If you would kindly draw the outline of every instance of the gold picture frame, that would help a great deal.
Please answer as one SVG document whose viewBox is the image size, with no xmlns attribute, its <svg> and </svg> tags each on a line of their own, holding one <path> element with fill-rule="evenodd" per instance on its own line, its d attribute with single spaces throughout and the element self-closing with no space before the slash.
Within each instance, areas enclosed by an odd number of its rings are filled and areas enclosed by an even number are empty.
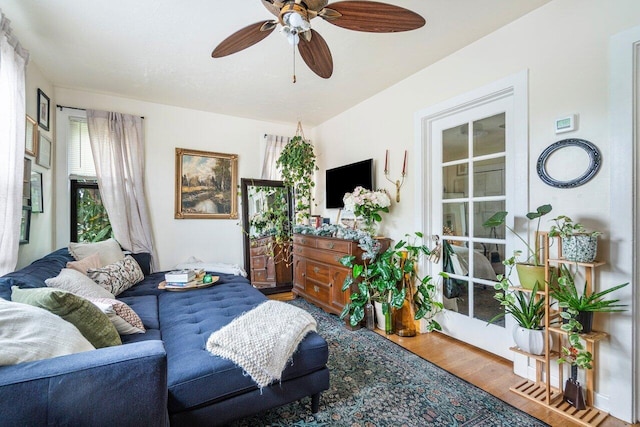
<svg viewBox="0 0 640 427">
<path fill-rule="evenodd" d="M 32 118 L 26 114 L 25 140 L 25 154 L 35 157 L 37 156 L 38 138 L 38 127 L 36 121 Z"/>
<path fill-rule="evenodd" d="M 227 154 L 186 149 L 175 148 L 175 219 L 238 219 L 238 193 L 237 187 L 238 173 L 238 154 Z"/>
</svg>

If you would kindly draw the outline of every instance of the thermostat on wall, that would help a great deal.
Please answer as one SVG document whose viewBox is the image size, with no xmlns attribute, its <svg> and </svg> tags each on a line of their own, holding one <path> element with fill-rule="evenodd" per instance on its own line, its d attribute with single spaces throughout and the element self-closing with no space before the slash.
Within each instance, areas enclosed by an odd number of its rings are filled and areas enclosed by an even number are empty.
<svg viewBox="0 0 640 427">
<path fill-rule="evenodd" d="M 561 133 L 572 131 L 576 130 L 576 114 L 564 117 L 555 120 L 555 130 L 556 134 Z"/>
</svg>

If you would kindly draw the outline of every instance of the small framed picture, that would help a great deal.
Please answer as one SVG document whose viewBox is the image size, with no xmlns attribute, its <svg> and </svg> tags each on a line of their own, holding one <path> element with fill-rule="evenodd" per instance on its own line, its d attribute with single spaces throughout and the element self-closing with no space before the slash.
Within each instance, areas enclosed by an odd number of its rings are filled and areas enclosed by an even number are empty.
<svg viewBox="0 0 640 427">
<path fill-rule="evenodd" d="M 468 175 L 468 163 L 457 164 L 457 171 L 456 171 L 458 176 L 464 176 Z"/>
<path fill-rule="evenodd" d="M 22 214 L 20 232 L 20 237 L 19 244 L 28 244 L 29 242 L 30 227 L 31 215 L 31 207 L 27 206 L 22 206 Z"/>
<path fill-rule="evenodd" d="M 40 133 L 36 161 L 37 164 L 46 168 L 50 168 L 51 166 L 52 143 L 50 139 L 45 136 L 44 134 Z"/>
<path fill-rule="evenodd" d="M 33 171 L 31 173 L 30 187 L 31 195 L 31 203 L 32 213 L 43 213 L 43 202 L 42 179 L 42 173 Z"/>
<path fill-rule="evenodd" d="M 26 117 L 25 140 L 25 154 L 36 157 L 37 153 L 37 136 L 38 134 L 36 121 L 27 115 Z"/>
<path fill-rule="evenodd" d="M 40 89 L 38 89 L 38 114 L 37 118 L 39 126 L 43 128 L 44 130 L 49 131 L 50 109 L 50 100 L 48 96 Z"/>
<path fill-rule="evenodd" d="M 231 219 L 238 218 L 237 197 L 238 155 L 218 153 L 176 148 L 175 207 L 175 219 Z"/>
</svg>

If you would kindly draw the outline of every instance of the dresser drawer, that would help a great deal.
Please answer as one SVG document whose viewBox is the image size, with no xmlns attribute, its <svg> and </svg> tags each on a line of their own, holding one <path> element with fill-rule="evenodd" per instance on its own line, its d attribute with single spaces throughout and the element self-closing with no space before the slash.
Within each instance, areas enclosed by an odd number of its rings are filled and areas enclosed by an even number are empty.
<svg viewBox="0 0 640 427">
<path fill-rule="evenodd" d="M 299 245 L 303 246 L 316 247 L 317 238 L 313 237 L 310 237 L 302 235 L 294 235 L 293 237 L 293 241 L 294 245 Z"/>
<path fill-rule="evenodd" d="M 331 278 L 331 272 L 329 266 L 317 263 L 307 259 L 306 266 L 306 278 L 323 283 L 328 284 Z"/>
<path fill-rule="evenodd" d="M 258 256 L 263 255 L 267 253 L 267 246 L 255 246 L 257 247 L 252 247 L 250 248 L 250 252 L 251 256 Z"/>
<path fill-rule="evenodd" d="M 327 303 L 330 301 L 330 289 L 328 286 L 310 281 L 305 282 L 305 294 L 317 300 Z"/>
<path fill-rule="evenodd" d="M 267 257 L 265 256 L 255 256 L 251 258 L 251 268 L 254 269 L 262 269 L 266 268 L 266 263 Z"/>
<path fill-rule="evenodd" d="M 327 250 L 317 249 L 306 247 L 300 246 L 295 247 L 294 255 L 302 257 L 327 264 L 339 266 L 340 265 L 340 259 L 344 256 L 348 255 L 348 253 L 335 252 Z"/>
<path fill-rule="evenodd" d="M 252 269 L 251 274 L 251 281 L 254 282 L 263 282 L 267 281 L 267 270 L 265 269 Z"/>
<path fill-rule="evenodd" d="M 317 239 L 317 248 L 322 249 L 338 252 L 345 254 L 347 254 L 350 252 L 352 243 L 353 242 L 345 240 L 327 239 Z"/>
</svg>

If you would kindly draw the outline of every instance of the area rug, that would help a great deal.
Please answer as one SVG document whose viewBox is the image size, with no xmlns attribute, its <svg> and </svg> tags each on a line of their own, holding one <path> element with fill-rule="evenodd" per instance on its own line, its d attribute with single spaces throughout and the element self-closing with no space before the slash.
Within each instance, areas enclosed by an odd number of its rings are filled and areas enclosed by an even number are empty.
<svg viewBox="0 0 640 427">
<path fill-rule="evenodd" d="M 297 426 L 301 427 L 332 426 L 366 427 L 397 426 L 480 426 L 484 427 L 507 426 L 548 426 L 542 422 L 408 351 L 374 332 L 363 329 L 350 332 L 339 319 L 298 298 L 291 303 L 310 312 L 318 323 L 318 333 L 326 339 L 329 345 L 330 389 L 322 393 L 319 413 L 311 414 L 309 398 L 236 422 L 232 426 Z"/>
</svg>

